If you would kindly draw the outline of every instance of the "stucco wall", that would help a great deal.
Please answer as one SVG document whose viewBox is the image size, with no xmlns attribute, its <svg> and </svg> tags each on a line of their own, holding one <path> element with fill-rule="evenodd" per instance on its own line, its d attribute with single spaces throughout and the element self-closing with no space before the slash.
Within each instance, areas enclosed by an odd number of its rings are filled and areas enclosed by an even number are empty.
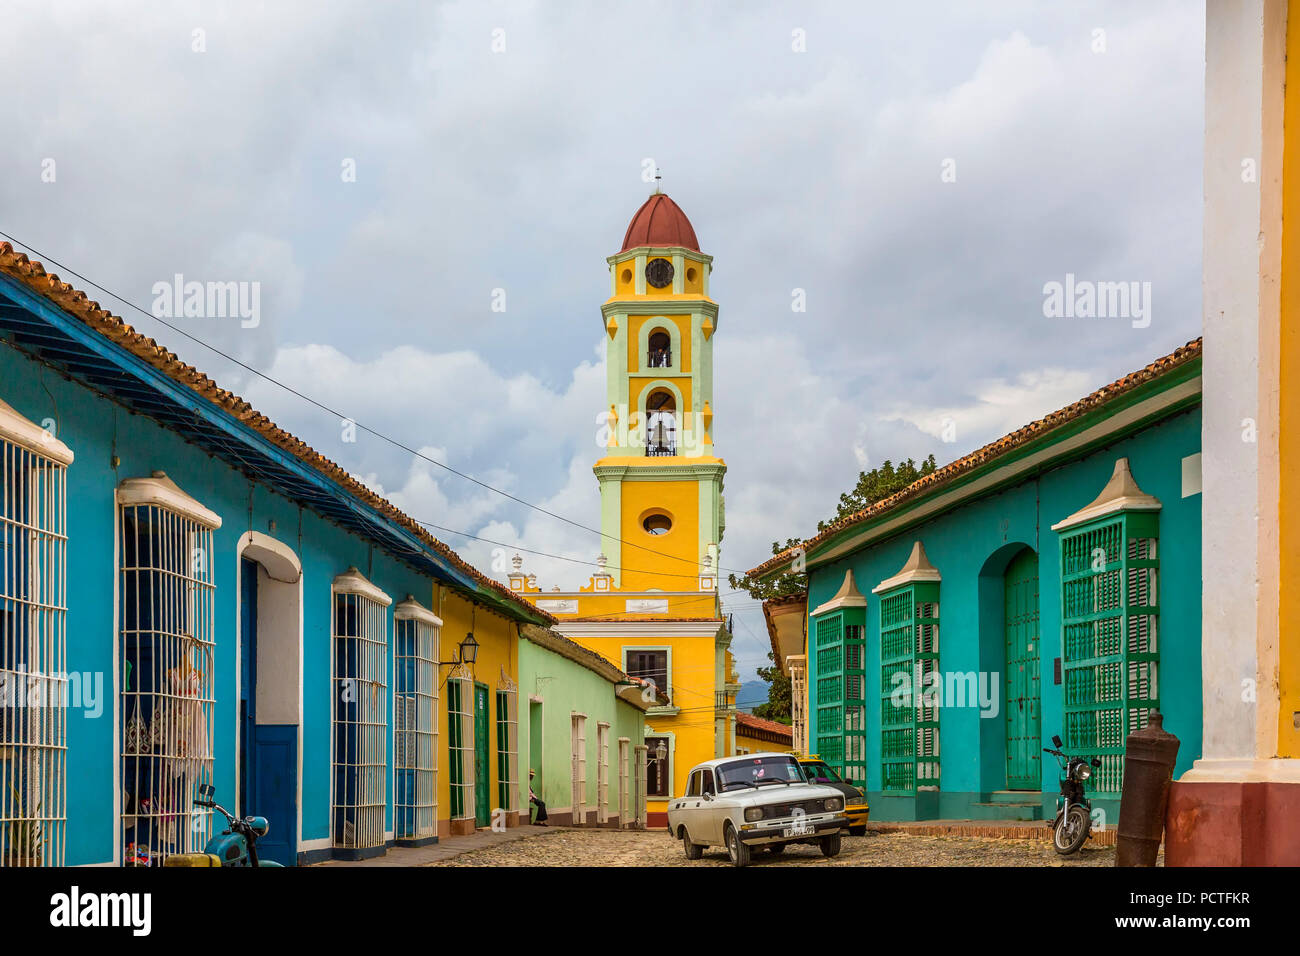
<svg viewBox="0 0 1300 956">
<path fill-rule="evenodd" d="M 1062 655 L 1059 541 L 1049 527 L 1092 501 L 1107 483 L 1117 458 L 1128 457 L 1137 483 L 1164 504 L 1160 516 L 1159 638 L 1160 642 L 1159 698 L 1167 729 L 1181 737 L 1178 770 L 1188 767 L 1201 751 L 1200 570 L 1200 496 L 1182 497 L 1182 459 L 1200 451 L 1200 413 L 1192 409 L 1088 456 L 999 493 L 966 505 L 893 538 L 811 571 L 808 607 L 814 608 L 834 595 L 850 567 L 869 602 L 865 618 L 868 788 L 878 793 L 881 787 L 879 717 L 871 705 L 881 694 L 879 600 L 869 590 L 900 570 L 918 538 L 942 576 L 940 595 L 940 666 L 943 671 L 1002 672 L 1005 650 L 1001 628 L 990 626 L 987 609 L 1002 611 L 1002 570 L 1017 550 L 1029 545 L 1039 554 L 1041 732 L 1045 742 L 1061 731 L 1062 688 L 1053 682 L 1053 660 Z M 981 718 L 978 707 L 944 708 L 940 716 L 942 815 L 959 816 L 978 795 L 1005 788 L 1003 708 L 996 717 Z M 810 737 L 815 737 L 816 654 L 809 651 Z M 1049 759 L 1042 766 L 1042 787 L 1055 794 L 1057 769 Z M 872 802 L 873 816 L 887 813 L 888 800 Z"/>
<path fill-rule="evenodd" d="M 532 749 L 530 709 L 540 697 L 542 729 L 541 766 L 532 766 L 540 780 L 533 783 L 550 812 L 568 811 L 572 804 L 571 775 L 570 716 L 575 711 L 586 714 L 587 766 L 587 809 L 594 811 L 597 805 L 597 726 L 600 721 L 610 722 L 609 813 L 619 813 L 618 737 L 628 737 L 633 748 L 644 741 L 644 715 L 638 708 L 616 697 L 614 684 L 593 671 L 525 638 L 519 641 L 521 776 L 524 782 L 521 808 L 527 808 L 527 777 Z"/>
<path fill-rule="evenodd" d="M 162 470 L 187 493 L 221 516 L 224 524 L 213 535 L 216 600 L 214 779 L 219 801 L 233 808 L 237 790 L 235 751 L 238 734 L 237 655 L 239 642 L 237 541 L 246 530 L 262 531 L 295 549 L 303 566 L 303 709 L 301 835 L 306 847 L 329 845 L 331 580 L 352 564 L 397 602 L 410 593 L 428 604 L 428 579 L 357 537 L 242 476 L 173 433 L 36 364 L 7 346 L 0 345 L 0 397 L 33 422 L 55 419 L 58 437 L 77 455 L 67 476 L 69 605 L 67 617 L 67 669 L 101 674 L 105 691 L 101 715 L 93 718 L 83 709 L 68 712 L 67 864 L 106 863 L 113 859 L 116 824 L 114 813 L 117 766 L 113 690 L 115 617 L 114 490 L 122 480 Z M 392 829 L 390 776 L 385 830 Z M 290 821 L 272 820 L 273 829 L 295 825 Z M 387 735 L 391 767 L 392 734 Z"/>
</svg>

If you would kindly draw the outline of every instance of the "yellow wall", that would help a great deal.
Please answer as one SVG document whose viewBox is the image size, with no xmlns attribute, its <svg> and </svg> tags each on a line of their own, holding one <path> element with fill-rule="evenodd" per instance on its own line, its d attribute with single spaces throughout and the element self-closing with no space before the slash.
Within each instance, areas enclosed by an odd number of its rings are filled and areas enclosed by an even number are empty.
<svg viewBox="0 0 1300 956">
<path fill-rule="evenodd" d="M 679 710 L 676 714 L 649 712 L 646 717 L 646 737 L 669 733 L 675 736 L 673 760 L 673 795 L 682 795 L 690 769 L 699 763 L 716 757 L 714 736 L 715 728 L 715 675 L 717 664 L 717 647 L 712 637 L 619 637 L 601 638 L 583 638 L 582 643 L 623 669 L 625 648 L 669 648 L 670 681 L 673 706 Z M 648 799 L 648 808 L 651 812 L 664 810 L 665 800 Z"/>
<path fill-rule="evenodd" d="M 759 739 L 745 736 L 738 725 L 736 735 L 736 745 L 737 751 L 744 750 L 750 753 L 765 752 L 792 752 L 793 748 L 789 745 Z"/>
<path fill-rule="evenodd" d="M 657 590 L 694 590 L 698 588 L 698 566 L 701 559 L 699 531 L 699 484 L 694 480 L 671 481 L 639 481 L 627 479 L 622 482 L 622 518 L 620 536 L 624 542 L 639 544 L 642 548 L 623 545 L 624 561 L 621 583 L 624 591 Z M 672 517 L 672 527 L 665 534 L 653 535 L 645 530 L 642 522 L 649 512 L 664 511 Z M 702 613 L 691 616 L 709 616 Z"/>
<path fill-rule="evenodd" d="M 650 377 L 667 370 L 645 368 L 647 357 L 641 353 L 641 330 L 648 325 L 652 334 L 655 328 L 662 328 L 672 334 L 668 326 L 675 326 L 677 330 L 680 354 L 674 356 L 682 373 L 689 373 L 691 369 L 691 317 L 686 315 L 649 316 L 632 315 L 628 317 L 628 370 L 633 374 L 641 372 Z"/>
<path fill-rule="evenodd" d="M 1280 699 L 1278 756 L 1300 758 L 1300 732 L 1294 715 L 1300 712 L 1300 590 L 1293 585 L 1300 579 L 1300 3 L 1292 3 L 1288 17 L 1284 112 L 1282 247 L 1280 362 L 1279 379 L 1278 546 L 1279 550 L 1279 683 Z"/>
<path fill-rule="evenodd" d="M 499 807 L 496 733 L 496 690 L 500 687 L 502 668 L 514 683 L 518 681 L 518 631 L 515 623 L 480 606 L 476 608 L 469 599 L 453 590 L 434 584 L 432 609 L 443 619 L 438 660 L 450 662 L 459 656 L 459 646 L 471 629 L 479 645 L 473 672 L 475 681 L 487 686 L 489 719 L 488 745 L 489 809 Z M 450 735 L 445 681 L 454 668 L 440 665 L 438 676 L 439 687 L 438 714 L 439 747 L 437 776 L 439 832 L 446 836 L 450 815 Z M 526 696 L 520 710 L 527 713 Z"/>
</svg>

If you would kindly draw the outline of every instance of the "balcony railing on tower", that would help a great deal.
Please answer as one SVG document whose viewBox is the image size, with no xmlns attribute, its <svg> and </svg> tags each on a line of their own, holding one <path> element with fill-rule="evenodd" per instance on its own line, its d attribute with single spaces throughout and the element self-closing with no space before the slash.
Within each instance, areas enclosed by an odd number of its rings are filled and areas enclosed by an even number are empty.
<svg viewBox="0 0 1300 956">
<path fill-rule="evenodd" d="M 672 351 L 668 348 L 663 348 L 657 349 L 651 348 L 648 353 L 647 362 L 647 368 L 670 368 L 672 365 Z"/>
</svg>

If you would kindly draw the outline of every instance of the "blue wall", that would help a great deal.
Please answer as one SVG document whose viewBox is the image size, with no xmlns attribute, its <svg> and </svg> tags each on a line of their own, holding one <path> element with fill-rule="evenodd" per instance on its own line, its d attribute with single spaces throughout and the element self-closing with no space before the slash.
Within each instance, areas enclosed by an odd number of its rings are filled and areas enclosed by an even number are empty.
<svg viewBox="0 0 1300 956">
<path fill-rule="evenodd" d="M 120 481 L 162 470 L 188 494 L 221 516 L 223 523 L 213 537 L 216 590 L 214 777 L 218 801 L 233 809 L 237 787 L 235 760 L 238 704 L 236 690 L 238 540 L 245 531 L 260 531 L 291 546 L 303 567 L 303 731 L 302 838 L 307 841 L 329 838 L 331 580 L 352 564 L 397 602 L 410 593 L 427 606 L 431 589 L 429 579 L 370 544 L 259 485 L 149 419 L 131 413 L 0 343 L 0 397 L 33 422 L 55 419 L 58 436 L 77 456 L 67 472 L 68 558 L 67 670 L 102 674 L 102 713 L 95 719 L 80 709 L 68 711 L 67 861 L 68 865 L 111 862 L 116 832 L 113 783 L 117 745 L 113 736 L 114 588 L 114 492 Z M 390 774 L 386 828 L 392 828 Z M 294 828 L 293 821 L 271 821 L 273 829 Z M 389 761 L 392 765 L 392 734 L 388 734 Z M 110 465 L 114 453 L 121 459 L 116 470 Z"/>
<path fill-rule="evenodd" d="M 1005 654 L 1001 630 L 1003 569 L 1014 553 L 1028 545 L 1039 553 L 1041 726 L 1044 745 L 1062 730 L 1062 687 L 1053 682 L 1053 660 L 1061 655 L 1061 605 L 1059 540 L 1050 527 L 1094 500 L 1111 476 L 1116 459 L 1127 456 L 1137 485 L 1163 502 L 1159 520 L 1159 700 L 1165 728 L 1182 739 L 1175 776 L 1186 770 L 1201 753 L 1200 495 L 1182 498 L 1181 460 L 1200 451 L 1200 409 L 1177 414 L 1101 450 L 994 495 L 983 498 L 810 572 L 808 608 L 813 609 L 836 594 L 849 567 L 869 602 L 866 617 L 866 670 L 868 789 L 873 793 L 872 818 L 890 819 L 896 800 L 880 797 L 880 733 L 872 702 L 880 700 L 879 600 L 870 589 L 900 570 L 918 538 L 942 577 L 940 596 L 940 665 L 943 672 L 1001 671 Z M 980 719 L 978 707 L 944 707 L 940 715 L 941 795 L 935 816 L 964 818 L 981 795 L 1005 788 L 1004 717 L 1001 703 L 996 717 Z M 1042 771 L 1043 803 L 1050 808 L 1057 792 L 1057 765 L 1045 754 Z M 809 645 L 809 713 L 815 722 L 815 649 Z M 981 643 L 981 611 L 987 636 Z"/>
</svg>

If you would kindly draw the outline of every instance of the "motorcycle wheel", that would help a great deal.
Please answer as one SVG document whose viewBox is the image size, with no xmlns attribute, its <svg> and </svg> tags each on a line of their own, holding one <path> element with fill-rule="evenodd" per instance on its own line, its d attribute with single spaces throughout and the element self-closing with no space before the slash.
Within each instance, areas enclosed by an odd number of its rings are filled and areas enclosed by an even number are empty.
<svg viewBox="0 0 1300 956">
<path fill-rule="evenodd" d="M 1068 814 L 1058 820 L 1053 835 L 1053 845 L 1058 854 L 1067 855 L 1077 852 L 1086 841 L 1090 833 L 1091 818 L 1087 810 L 1081 805 L 1070 806 Z"/>
</svg>

